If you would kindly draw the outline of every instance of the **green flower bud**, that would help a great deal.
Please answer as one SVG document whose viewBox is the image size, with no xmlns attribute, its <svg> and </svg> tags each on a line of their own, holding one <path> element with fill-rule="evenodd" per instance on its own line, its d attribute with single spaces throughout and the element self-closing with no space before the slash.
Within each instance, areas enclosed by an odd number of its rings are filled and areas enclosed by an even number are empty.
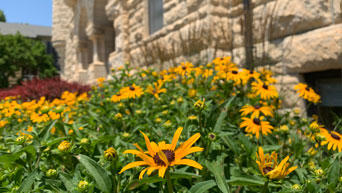
<svg viewBox="0 0 342 193">
<path fill-rule="evenodd" d="M 46 172 L 46 176 L 51 177 L 53 177 L 57 175 L 57 171 L 54 169 L 50 169 Z"/>
<path fill-rule="evenodd" d="M 77 187 L 79 191 L 83 192 L 87 191 L 88 187 L 89 187 L 89 183 L 86 181 L 80 181 Z"/>
</svg>

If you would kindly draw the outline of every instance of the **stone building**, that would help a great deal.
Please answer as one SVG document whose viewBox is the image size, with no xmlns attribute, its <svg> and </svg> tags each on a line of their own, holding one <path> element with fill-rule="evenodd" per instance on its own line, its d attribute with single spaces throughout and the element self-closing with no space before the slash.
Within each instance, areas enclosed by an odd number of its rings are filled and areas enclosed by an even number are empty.
<svg viewBox="0 0 342 193">
<path fill-rule="evenodd" d="M 96 78 L 106 76 L 110 68 L 121 65 L 128 60 L 134 65 L 140 65 L 144 66 L 153 64 L 161 68 L 174 64 L 185 59 L 189 60 L 195 63 L 199 61 L 209 61 L 218 56 L 231 55 L 237 64 L 244 65 L 247 57 L 248 43 L 253 55 L 253 62 L 257 65 L 266 65 L 274 70 L 286 96 L 293 101 L 290 87 L 300 81 L 313 81 L 312 85 L 316 87 L 321 86 L 324 93 L 320 93 L 327 98 L 327 104 L 332 101 L 342 106 L 342 97 L 336 99 L 337 94 L 342 95 L 342 89 L 335 80 L 341 79 L 342 57 L 342 0 L 250 0 L 250 4 L 246 5 L 247 0 L 53 0 L 53 44 L 59 54 L 62 78 L 72 81 L 90 82 Z M 331 91 L 337 93 L 332 96 Z"/>
</svg>

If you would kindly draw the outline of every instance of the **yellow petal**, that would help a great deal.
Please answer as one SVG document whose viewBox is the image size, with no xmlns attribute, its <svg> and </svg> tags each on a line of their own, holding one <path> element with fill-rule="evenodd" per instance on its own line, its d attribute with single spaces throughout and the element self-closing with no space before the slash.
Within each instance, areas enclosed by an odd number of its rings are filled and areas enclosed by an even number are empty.
<svg viewBox="0 0 342 193">
<path fill-rule="evenodd" d="M 143 177 L 143 176 L 148 168 L 143 169 L 140 173 L 139 178 L 140 181 Z"/>
<path fill-rule="evenodd" d="M 186 150 L 181 152 L 177 152 L 176 157 L 175 155 L 176 159 L 180 159 L 192 153 L 199 152 L 203 151 L 205 149 L 201 147 L 192 147 Z"/>
<path fill-rule="evenodd" d="M 119 173 L 120 174 L 125 171 L 132 168 L 137 166 L 148 165 L 145 161 L 138 161 L 130 163 L 123 167 Z"/>
<path fill-rule="evenodd" d="M 175 161 L 176 162 L 172 165 L 186 165 L 197 168 L 201 170 L 202 170 L 203 167 L 198 163 L 196 161 L 189 159 L 183 159 L 179 160 Z"/>
<path fill-rule="evenodd" d="M 179 138 L 183 129 L 183 127 L 179 127 L 176 131 L 173 137 L 171 145 L 171 150 L 175 150 L 175 148 L 177 144 Z"/>
<path fill-rule="evenodd" d="M 167 167 L 162 167 L 160 168 L 158 173 L 159 177 L 163 178 L 165 174 Z"/>
<path fill-rule="evenodd" d="M 169 164 L 168 160 L 164 152 L 162 151 L 158 151 L 157 153 L 160 159 L 168 166 Z"/>
<path fill-rule="evenodd" d="M 143 135 L 145 140 L 146 145 L 150 155 L 153 156 L 155 155 L 155 152 L 153 150 L 151 146 L 150 140 L 149 139 L 144 132 L 140 131 Z"/>
<path fill-rule="evenodd" d="M 192 136 L 177 149 L 175 153 L 176 153 L 180 151 L 181 152 L 188 149 L 189 148 L 200 138 L 200 133 L 197 133 Z"/>
</svg>

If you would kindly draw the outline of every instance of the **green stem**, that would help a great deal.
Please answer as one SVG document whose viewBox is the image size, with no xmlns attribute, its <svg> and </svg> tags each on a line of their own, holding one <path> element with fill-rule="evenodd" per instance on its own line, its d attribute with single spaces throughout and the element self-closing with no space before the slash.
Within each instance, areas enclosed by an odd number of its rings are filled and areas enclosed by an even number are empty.
<svg viewBox="0 0 342 193">
<path fill-rule="evenodd" d="M 268 185 L 269 181 L 265 182 L 265 183 L 261 192 L 262 193 L 267 193 L 268 191 Z"/>
<path fill-rule="evenodd" d="M 173 190 L 171 181 L 169 171 L 169 167 L 166 171 L 166 178 L 168 190 L 169 193 L 173 193 Z"/>
</svg>

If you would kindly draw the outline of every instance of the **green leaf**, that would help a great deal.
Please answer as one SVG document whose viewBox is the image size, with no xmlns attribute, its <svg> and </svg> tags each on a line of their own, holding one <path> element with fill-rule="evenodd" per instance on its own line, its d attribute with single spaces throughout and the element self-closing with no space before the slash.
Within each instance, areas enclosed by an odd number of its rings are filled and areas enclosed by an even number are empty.
<svg viewBox="0 0 342 193">
<path fill-rule="evenodd" d="M 198 183 L 191 187 L 190 192 L 193 193 L 202 193 L 207 191 L 213 187 L 216 186 L 216 182 L 213 180 L 209 180 L 207 181 L 203 181 Z"/>
<path fill-rule="evenodd" d="M 230 136 L 223 136 L 225 137 L 220 137 L 225 144 L 235 153 L 239 152 L 238 151 L 237 147 L 234 141 L 235 140 L 232 140 Z"/>
<path fill-rule="evenodd" d="M 68 191 L 69 192 L 75 192 L 76 186 L 77 185 L 73 184 L 72 180 L 66 173 L 62 172 L 61 172 L 59 176 L 64 185 Z"/>
<path fill-rule="evenodd" d="M 30 172 L 32 173 L 28 175 L 28 176 L 23 182 L 20 187 L 18 191 L 19 193 L 24 192 L 29 192 L 31 189 L 31 187 L 34 182 L 36 176 L 38 172 L 38 170 L 36 169 L 32 172 Z"/>
<path fill-rule="evenodd" d="M 338 178 L 339 178 L 340 168 L 340 164 L 338 159 L 335 159 L 335 160 L 332 164 L 329 170 L 328 175 L 328 180 L 329 184 L 337 184 Z"/>
<path fill-rule="evenodd" d="M 112 182 L 106 170 L 103 168 L 96 162 L 92 159 L 85 155 L 80 154 L 78 157 L 77 155 L 77 157 L 81 163 L 86 169 L 90 175 L 92 175 L 99 189 L 105 192 L 110 193 L 111 191 L 112 186 Z"/>
<path fill-rule="evenodd" d="M 157 176 L 153 176 L 151 177 L 147 177 L 140 180 L 134 180 L 128 185 L 128 189 L 131 190 L 135 189 L 136 188 L 145 184 L 149 184 L 159 182 L 164 181 L 164 179 Z"/>
<path fill-rule="evenodd" d="M 214 131 L 213 129 L 214 132 L 218 132 L 221 128 L 223 122 L 227 115 L 228 110 L 232 102 L 235 98 L 235 96 L 233 96 L 225 105 L 221 113 L 220 114 L 218 119 L 214 127 Z"/>
<path fill-rule="evenodd" d="M 263 186 L 264 184 L 264 182 L 262 181 L 260 181 L 256 179 L 248 177 L 236 177 L 232 178 L 233 179 L 227 181 L 229 184 L 239 186 Z"/>
<path fill-rule="evenodd" d="M 214 174 L 216 182 L 220 190 L 224 193 L 229 193 L 230 191 L 229 185 L 226 182 L 225 176 L 224 174 L 224 170 L 222 164 L 221 164 L 217 162 L 211 163 L 207 161 L 206 160 L 206 165 L 209 170 Z"/>
</svg>

